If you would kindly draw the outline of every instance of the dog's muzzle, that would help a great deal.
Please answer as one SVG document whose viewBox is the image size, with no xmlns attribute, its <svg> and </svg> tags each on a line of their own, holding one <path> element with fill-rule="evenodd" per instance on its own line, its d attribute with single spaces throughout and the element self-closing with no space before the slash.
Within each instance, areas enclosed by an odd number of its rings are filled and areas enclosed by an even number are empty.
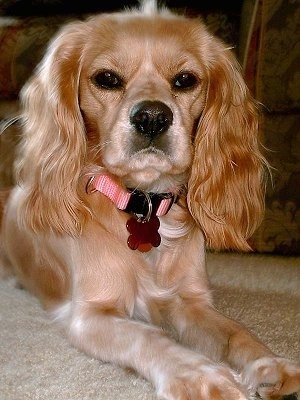
<svg viewBox="0 0 300 400">
<path fill-rule="evenodd" d="M 164 133 L 168 130 L 173 121 L 173 114 L 170 108 L 165 104 L 159 101 L 142 101 L 134 106 L 130 114 L 130 122 L 135 128 L 136 132 L 150 139 L 154 139 L 155 137 Z"/>
</svg>

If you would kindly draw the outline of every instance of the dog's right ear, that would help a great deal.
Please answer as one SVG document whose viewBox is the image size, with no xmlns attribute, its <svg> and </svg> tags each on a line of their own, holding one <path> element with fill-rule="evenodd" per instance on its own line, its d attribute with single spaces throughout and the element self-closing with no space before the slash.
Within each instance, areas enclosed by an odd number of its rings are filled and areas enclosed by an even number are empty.
<svg viewBox="0 0 300 400">
<path fill-rule="evenodd" d="M 75 234 L 80 230 L 79 213 L 86 213 L 77 193 L 78 180 L 83 167 L 86 151 L 86 144 L 85 129 L 78 101 L 78 90 L 84 45 L 89 33 L 89 25 L 81 22 L 75 22 L 67 25 L 59 32 L 48 48 L 43 59 L 32 77 L 21 92 L 21 101 L 23 109 L 23 133 L 18 162 L 16 166 L 17 178 L 20 185 L 24 187 L 25 197 L 23 206 L 25 211 L 20 217 L 27 226 L 36 231 L 41 230 Z"/>
</svg>

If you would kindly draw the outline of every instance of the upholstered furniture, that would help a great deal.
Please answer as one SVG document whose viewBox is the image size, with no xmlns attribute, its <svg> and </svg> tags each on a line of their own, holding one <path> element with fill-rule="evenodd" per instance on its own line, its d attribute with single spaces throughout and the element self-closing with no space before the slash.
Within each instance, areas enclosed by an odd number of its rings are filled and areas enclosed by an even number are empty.
<svg viewBox="0 0 300 400">
<path fill-rule="evenodd" d="M 245 0 L 241 26 L 247 26 L 249 14 L 247 10 L 252 9 L 252 26 L 248 31 L 248 43 L 244 42 L 241 48 L 245 50 L 243 59 L 246 78 L 255 96 L 262 104 L 263 117 L 261 123 L 263 142 L 267 150 L 266 155 L 272 166 L 273 181 L 269 182 L 266 201 L 266 215 L 263 223 L 255 236 L 255 246 L 258 251 L 300 255 L 300 68 L 300 0 Z M 252 7 L 255 2 L 257 7 Z"/>
</svg>

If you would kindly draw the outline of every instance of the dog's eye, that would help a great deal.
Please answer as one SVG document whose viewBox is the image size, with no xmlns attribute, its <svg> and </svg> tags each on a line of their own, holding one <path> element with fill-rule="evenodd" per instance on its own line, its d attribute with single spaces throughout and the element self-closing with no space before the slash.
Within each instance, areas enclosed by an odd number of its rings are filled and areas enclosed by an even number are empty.
<svg viewBox="0 0 300 400">
<path fill-rule="evenodd" d="M 110 90 L 115 89 L 120 89 L 123 85 L 123 81 L 121 77 L 115 73 L 111 71 L 105 70 L 106 71 L 102 71 L 98 72 L 92 76 L 92 81 L 95 85 L 104 89 Z"/>
<path fill-rule="evenodd" d="M 187 72 L 183 72 L 178 74 L 172 79 L 172 83 L 173 89 L 177 90 L 181 90 L 190 89 L 194 87 L 197 83 L 197 79 L 195 75 L 191 73 Z"/>
</svg>

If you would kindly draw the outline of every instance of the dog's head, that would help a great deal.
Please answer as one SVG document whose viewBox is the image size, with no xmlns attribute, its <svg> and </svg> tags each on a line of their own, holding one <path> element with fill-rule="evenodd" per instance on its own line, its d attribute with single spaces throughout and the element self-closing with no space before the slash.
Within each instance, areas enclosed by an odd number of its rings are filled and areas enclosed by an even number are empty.
<svg viewBox="0 0 300 400">
<path fill-rule="evenodd" d="M 205 102 L 206 91 L 203 67 L 198 59 L 192 56 L 187 40 L 183 35 L 190 36 L 192 31 L 186 32 L 191 28 L 184 20 L 158 17 L 154 20 L 148 17 L 129 16 L 122 19 L 106 17 L 95 20 L 95 35 L 99 37 L 107 36 L 108 29 L 110 33 L 108 48 L 106 43 L 90 42 L 86 51 L 94 56 L 83 60 L 79 89 L 81 110 L 87 129 L 87 135 L 95 139 L 95 144 L 101 148 L 96 161 L 121 178 L 126 185 L 135 186 L 154 191 L 166 191 L 186 182 L 187 172 L 191 165 L 193 149 L 193 134 Z"/>
<path fill-rule="evenodd" d="M 200 20 L 175 15 L 164 9 L 158 11 L 152 2 L 146 2 L 141 9 L 120 13 L 99 15 L 84 22 L 75 22 L 64 27 L 50 45 L 42 62 L 23 92 L 25 130 L 23 148 L 23 157 L 19 165 L 20 176 L 29 188 L 28 204 L 37 208 L 38 199 L 47 199 L 45 205 L 54 210 L 43 217 L 33 212 L 31 223 L 35 229 L 51 224 L 58 230 L 72 231 L 71 225 L 77 225 L 83 209 L 78 193 L 78 183 L 82 173 L 101 167 L 118 177 L 125 186 L 160 192 L 186 189 L 189 210 L 204 232 L 210 245 L 219 248 L 247 248 L 246 239 L 257 225 L 263 207 L 262 176 L 263 159 L 258 149 L 256 107 L 248 92 L 233 54 L 222 42 L 211 35 Z"/>
</svg>

